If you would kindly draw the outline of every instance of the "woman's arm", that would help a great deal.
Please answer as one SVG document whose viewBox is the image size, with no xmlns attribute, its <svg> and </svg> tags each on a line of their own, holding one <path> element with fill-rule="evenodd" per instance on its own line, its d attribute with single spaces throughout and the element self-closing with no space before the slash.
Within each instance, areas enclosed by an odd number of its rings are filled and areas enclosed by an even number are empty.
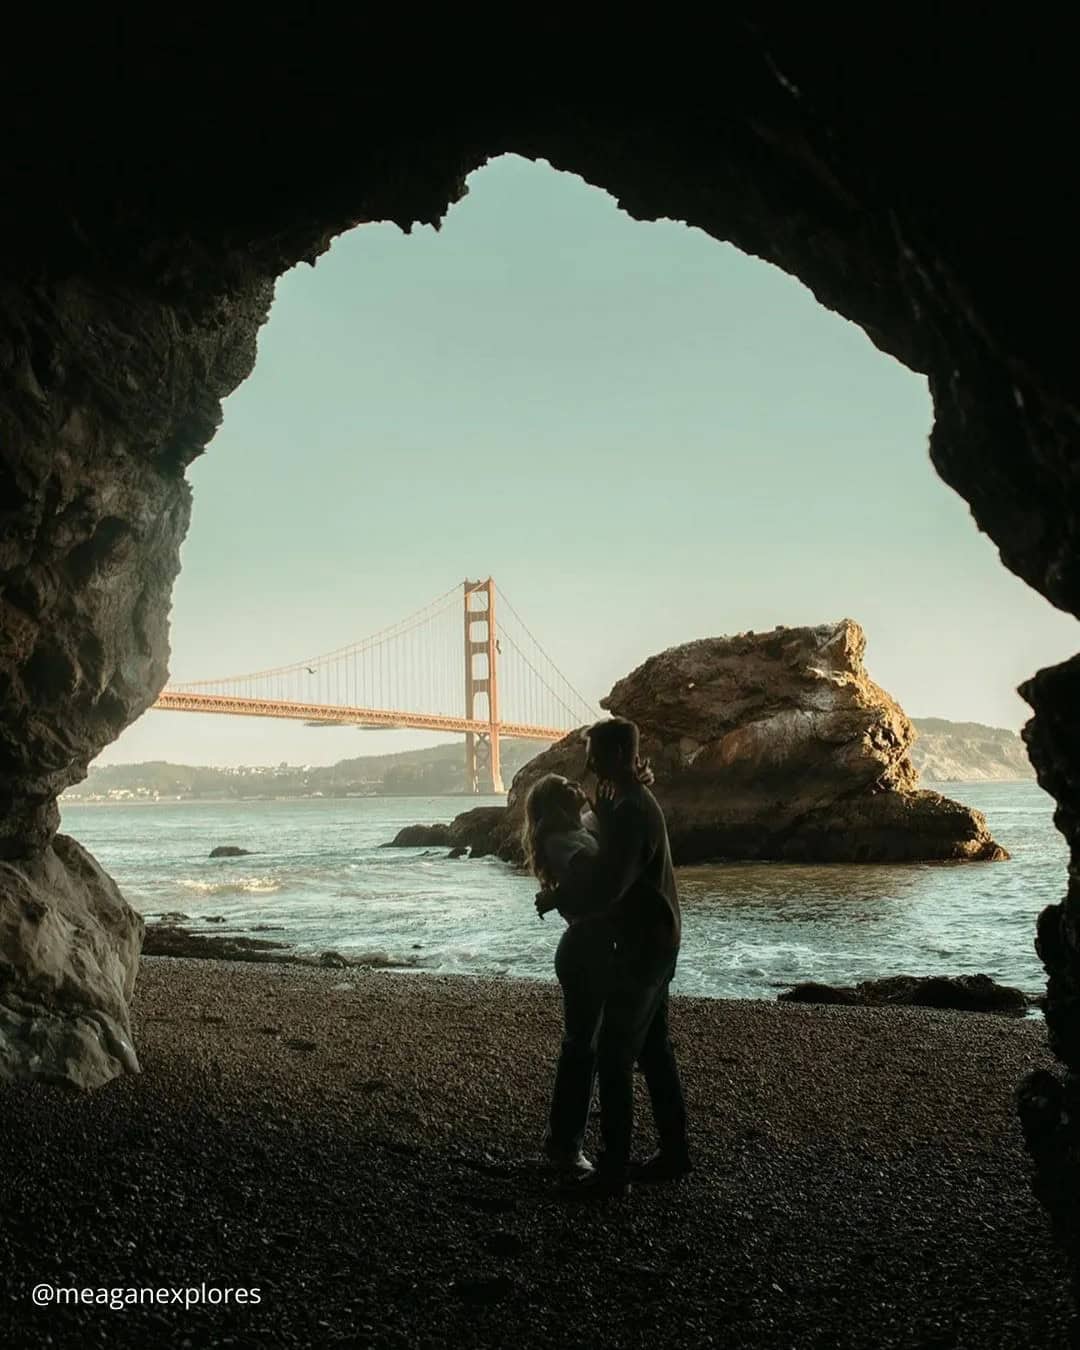
<svg viewBox="0 0 1080 1350">
<path fill-rule="evenodd" d="M 567 878 L 553 892 L 554 907 L 565 915 L 574 916 L 616 907 L 642 873 L 645 865 L 647 834 L 644 818 L 632 802 L 622 802 L 608 817 L 600 854 L 589 862 L 588 868 L 573 866 Z"/>
<path fill-rule="evenodd" d="M 599 855 L 580 850 L 571 859 L 563 879 L 553 890 L 541 893 L 548 898 L 550 908 L 556 909 L 568 920 L 593 912 L 598 908 L 596 901 L 597 876 L 600 864 Z"/>
<path fill-rule="evenodd" d="M 595 869 L 597 862 L 597 846 L 595 837 L 584 831 L 553 833 L 544 840 L 545 875 L 559 879 L 555 884 L 548 884 L 536 897 L 536 910 L 541 917 L 554 909 L 559 909 L 568 920 L 593 907 L 590 900 L 595 887 Z M 567 887 L 564 893 L 558 887 Z"/>
</svg>

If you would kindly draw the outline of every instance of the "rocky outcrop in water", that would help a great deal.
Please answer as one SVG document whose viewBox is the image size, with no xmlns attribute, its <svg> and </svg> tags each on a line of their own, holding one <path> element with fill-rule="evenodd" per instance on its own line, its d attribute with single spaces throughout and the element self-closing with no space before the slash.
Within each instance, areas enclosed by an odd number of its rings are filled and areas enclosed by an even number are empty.
<svg viewBox="0 0 1080 1350">
<path fill-rule="evenodd" d="M 982 814 L 933 792 L 919 790 L 909 751 L 915 735 L 911 723 L 894 699 L 870 680 L 863 663 L 865 636 L 857 623 L 847 619 L 840 623 L 694 641 L 654 655 L 616 684 L 601 706 L 638 724 L 656 776 L 655 792 L 666 813 L 674 858 L 682 864 L 721 859 L 845 862 L 968 861 L 996 860 L 1007 856 L 991 837 Z M 477 843 L 509 860 L 519 861 L 524 799 L 533 781 L 547 771 L 582 779 L 585 761 L 580 731 L 540 754 L 515 776 L 502 818 L 485 818 Z M 471 842 L 469 812 L 450 827 L 457 842 Z"/>
<path fill-rule="evenodd" d="M 349 956 L 330 950 L 315 955 L 296 951 L 289 943 L 247 936 L 231 932 L 208 934 L 194 932 L 164 916 L 161 921 L 147 925 L 143 947 L 144 956 L 207 960 L 256 962 L 329 968 L 384 969 L 410 969 L 422 964 L 417 957 L 398 958 L 381 951 L 360 952 Z"/>
<path fill-rule="evenodd" d="M 146 925 L 142 954 L 152 957 L 180 957 L 187 958 L 276 962 L 286 960 L 292 951 L 287 943 L 236 935 L 198 933 L 177 924 L 165 921 Z"/>
<path fill-rule="evenodd" d="M 251 851 L 240 846 L 228 845 L 221 845 L 213 848 L 208 856 L 212 859 L 221 858 L 231 858 L 251 855 Z"/>
<path fill-rule="evenodd" d="M 35 1078 L 82 1088 L 96 1087 L 122 1072 L 138 1070 L 128 1013 L 143 932 L 143 920 L 123 899 L 113 881 L 77 842 L 58 833 L 49 848 L 33 859 L 0 862 L 0 1082 Z"/>
<path fill-rule="evenodd" d="M 857 1005 L 878 1007 L 903 1006 L 1022 1015 L 1039 1001 L 1017 988 L 1002 985 L 985 974 L 954 976 L 919 976 L 902 975 L 865 981 L 853 986 L 835 986 L 813 982 L 801 983 L 777 995 L 779 1001 L 798 1003 Z"/>
<path fill-rule="evenodd" d="M 444 823 L 434 824 L 415 824 L 402 827 L 392 840 L 381 847 L 417 847 L 442 846 L 450 843 L 450 826 Z"/>
<path fill-rule="evenodd" d="M 506 808 L 485 806 L 472 809 L 457 816 L 452 823 L 414 824 L 402 827 L 391 841 L 385 843 L 380 847 L 437 847 L 450 845 L 450 858 L 460 858 L 467 852 L 474 859 L 502 852 L 507 815 Z"/>
<path fill-rule="evenodd" d="M 507 808 L 485 806 L 472 809 L 457 816 L 450 825 L 450 841 L 455 848 L 469 847 L 471 858 L 476 859 L 492 855 L 502 855 L 505 832 L 508 817 Z"/>
</svg>

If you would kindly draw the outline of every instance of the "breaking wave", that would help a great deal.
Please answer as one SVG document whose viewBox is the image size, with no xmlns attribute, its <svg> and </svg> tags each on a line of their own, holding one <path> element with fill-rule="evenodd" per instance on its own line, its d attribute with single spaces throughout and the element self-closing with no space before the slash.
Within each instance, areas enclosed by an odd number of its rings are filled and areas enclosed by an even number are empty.
<svg viewBox="0 0 1080 1350">
<path fill-rule="evenodd" d="M 275 877 L 262 877 L 234 878 L 227 881 L 208 882 L 189 878 L 179 879 L 176 884 L 183 889 L 200 895 L 215 896 L 234 894 L 273 894 L 283 889 L 283 883 Z"/>
</svg>

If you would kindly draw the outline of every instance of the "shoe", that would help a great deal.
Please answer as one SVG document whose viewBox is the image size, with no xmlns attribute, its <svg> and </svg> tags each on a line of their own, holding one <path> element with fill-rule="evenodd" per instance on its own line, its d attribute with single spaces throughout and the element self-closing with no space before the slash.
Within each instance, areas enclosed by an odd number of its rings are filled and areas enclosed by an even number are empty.
<svg viewBox="0 0 1080 1350">
<path fill-rule="evenodd" d="M 558 1193 L 561 1198 L 575 1201 L 588 1202 L 625 1198 L 630 1192 L 630 1184 L 624 1175 L 611 1173 L 601 1168 L 592 1170 L 584 1176 L 575 1180 L 567 1180 L 558 1187 Z"/>
<path fill-rule="evenodd" d="M 634 1181 L 644 1184 L 658 1184 L 678 1181 L 693 1171 L 693 1165 L 688 1156 L 684 1155 L 666 1154 L 662 1150 L 656 1152 L 643 1162 L 631 1164 L 630 1175 Z"/>
<path fill-rule="evenodd" d="M 591 1174 L 594 1170 L 592 1162 L 581 1150 L 570 1154 L 558 1150 L 545 1145 L 544 1150 L 544 1156 L 557 1172 L 573 1178 L 580 1178 Z"/>
</svg>

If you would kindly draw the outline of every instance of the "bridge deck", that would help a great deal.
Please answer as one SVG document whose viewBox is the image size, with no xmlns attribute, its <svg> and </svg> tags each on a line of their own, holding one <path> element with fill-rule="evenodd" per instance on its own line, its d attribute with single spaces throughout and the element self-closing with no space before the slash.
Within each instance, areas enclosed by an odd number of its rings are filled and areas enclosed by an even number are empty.
<svg viewBox="0 0 1080 1350">
<path fill-rule="evenodd" d="M 240 697 L 164 689 L 152 707 L 167 711 L 264 717 L 393 729 L 405 728 L 445 732 L 488 734 L 493 727 L 486 721 L 404 711 L 328 705 L 300 702 Z M 509 722 L 499 722 L 494 725 L 499 736 L 553 742 L 562 739 L 569 731 L 565 728 L 545 727 Z"/>
</svg>

